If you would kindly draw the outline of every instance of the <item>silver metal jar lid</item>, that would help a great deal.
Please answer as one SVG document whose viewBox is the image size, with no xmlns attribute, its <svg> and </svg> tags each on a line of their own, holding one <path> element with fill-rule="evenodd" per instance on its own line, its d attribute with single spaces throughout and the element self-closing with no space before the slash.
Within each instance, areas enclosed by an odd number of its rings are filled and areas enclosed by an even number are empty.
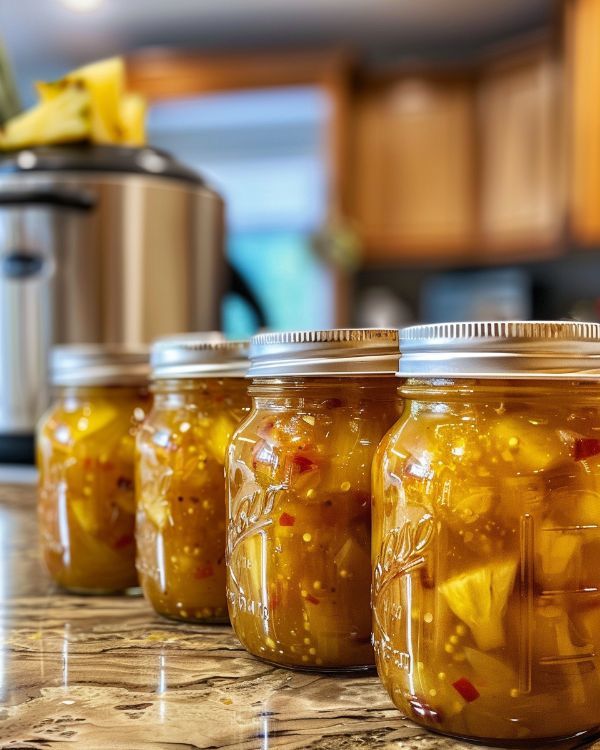
<svg viewBox="0 0 600 750">
<path fill-rule="evenodd" d="M 151 376 L 153 380 L 168 379 L 234 377 L 245 377 L 248 367 L 248 341 L 227 341 L 219 332 L 203 332 L 164 337 L 157 340 L 153 343 L 151 351 Z"/>
<path fill-rule="evenodd" d="M 396 373 L 399 355 L 399 339 L 397 329 L 332 329 L 328 330 L 296 331 L 258 334 L 251 339 L 249 377 L 312 376 L 384 375 Z"/>
<path fill-rule="evenodd" d="M 464 322 L 432 324 L 409 327 L 400 331 L 400 358 L 398 376 L 403 377 L 442 378 L 446 377 L 572 379 L 600 379 L 600 324 L 569 321 L 498 321 L 494 322 Z"/>
<path fill-rule="evenodd" d="M 51 352 L 50 361 L 50 380 L 53 385 L 64 386 L 113 386 L 142 385 L 148 382 L 149 372 L 149 348 L 142 345 L 137 346 L 89 344 L 80 345 L 63 345 L 54 347 Z"/>
</svg>

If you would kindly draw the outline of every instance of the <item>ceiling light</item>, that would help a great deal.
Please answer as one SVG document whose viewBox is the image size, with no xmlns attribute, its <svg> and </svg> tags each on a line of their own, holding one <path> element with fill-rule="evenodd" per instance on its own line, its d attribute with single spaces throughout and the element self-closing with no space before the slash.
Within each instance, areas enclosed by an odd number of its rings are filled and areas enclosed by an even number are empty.
<svg viewBox="0 0 600 750">
<path fill-rule="evenodd" d="M 70 10 L 77 12 L 91 12 L 99 8 L 102 4 L 104 0 L 59 0 L 61 4 Z"/>
</svg>

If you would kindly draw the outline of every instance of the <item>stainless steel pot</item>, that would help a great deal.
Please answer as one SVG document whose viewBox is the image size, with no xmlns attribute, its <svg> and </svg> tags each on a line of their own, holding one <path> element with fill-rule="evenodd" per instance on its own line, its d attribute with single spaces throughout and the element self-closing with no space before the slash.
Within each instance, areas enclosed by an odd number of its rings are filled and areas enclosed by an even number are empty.
<svg viewBox="0 0 600 750">
<path fill-rule="evenodd" d="M 157 149 L 69 146 L 26 150 L 0 156 L 0 460 L 17 460 L 30 443 L 35 424 L 47 403 L 47 358 L 51 345 L 66 343 L 110 343 L 141 344 L 168 333 L 218 329 L 221 298 L 228 280 L 223 245 L 223 200 L 198 175 Z"/>
</svg>

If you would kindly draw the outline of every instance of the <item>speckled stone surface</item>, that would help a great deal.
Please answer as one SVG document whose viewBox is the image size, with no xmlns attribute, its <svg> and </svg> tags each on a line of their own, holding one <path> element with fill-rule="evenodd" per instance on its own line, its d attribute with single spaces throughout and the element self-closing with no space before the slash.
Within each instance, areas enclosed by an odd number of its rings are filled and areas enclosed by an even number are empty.
<svg viewBox="0 0 600 750">
<path fill-rule="evenodd" d="M 331 677 L 282 670 L 254 659 L 243 650 L 228 627 L 189 626 L 157 618 L 142 598 L 68 596 L 56 591 L 38 561 L 34 489 L 3 486 L 0 491 L 0 749 L 25 750 L 80 748 L 87 750 L 143 750 L 147 748 L 265 750 L 271 748 L 337 750 L 405 748 L 409 750 L 458 750 L 469 746 L 430 734 L 405 719 L 393 706 L 375 676 Z"/>
</svg>

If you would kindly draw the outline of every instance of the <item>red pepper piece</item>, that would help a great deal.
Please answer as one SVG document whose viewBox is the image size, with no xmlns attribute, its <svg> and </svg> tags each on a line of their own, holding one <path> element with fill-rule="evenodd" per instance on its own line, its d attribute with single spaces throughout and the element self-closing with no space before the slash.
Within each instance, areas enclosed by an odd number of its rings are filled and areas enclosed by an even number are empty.
<svg viewBox="0 0 600 750">
<path fill-rule="evenodd" d="M 433 589 L 435 586 L 435 582 L 431 571 L 428 566 L 422 566 L 419 570 L 420 584 L 426 589 Z"/>
<path fill-rule="evenodd" d="M 84 470 L 89 470 L 93 468 L 94 464 L 94 459 L 93 459 L 89 457 L 85 457 L 83 461 L 83 466 Z"/>
<path fill-rule="evenodd" d="M 276 610 L 282 603 L 284 596 L 283 587 L 281 582 L 277 582 L 272 588 L 269 597 L 269 607 L 272 612 Z"/>
<path fill-rule="evenodd" d="M 319 604 L 320 600 L 309 593 L 305 598 L 306 601 L 311 603 L 312 604 Z"/>
<path fill-rule="evenodd" d="M 113 546 L 114 549 L 121 549 L 126 547 L 133 543 L 134 539 L 133 534 L 125 534 L 120 537 L 116 541 Z"/>
<path fill-rule="evenodd" d="M 285 526 L 289 527 L 294 525 L 296 520 L 295 516 L 289 514 L 285 512 L 280 515 L 279 522 L 280 526 Z"/>
<path fill-rule="evenodd" d="M 293 457 L 292 462 L 294 466 L 300 474 L 313 469 L 316 468 L 316 464 L 309 458 L 301 454 L 295 454 Z"/>
<path fill-rule="evenodd" d="M 343 406 L 345 402 L 342 399 L 333 397 L 335 398 L 325 399 L 327 400 L 323 401 L 322 406 L 327 409 L 330 408 L 339 408 Z"/>
<path fill-rule="evenodd" d="M 580 461 L 600 453 L 600 440 L 593 438 L 579 438 L 575 440 L 573 451 L 573 456 L 575 461 Z"/>
<path fill-rule="evenodd" d="M 199 580 L 214 576 L 214 572 L 212 564 L 209 562 L 204 565 L 197 567 L 194 573 L 194 577 Z"/>
<path fill-rule="evenodd" d="M 463 677 L 451 684 L 454 688 L 463 698 L 466 702 L 472 702 L 480 697 L 480 693 L 472 683 L 467 678 Z"/>
</svg>

